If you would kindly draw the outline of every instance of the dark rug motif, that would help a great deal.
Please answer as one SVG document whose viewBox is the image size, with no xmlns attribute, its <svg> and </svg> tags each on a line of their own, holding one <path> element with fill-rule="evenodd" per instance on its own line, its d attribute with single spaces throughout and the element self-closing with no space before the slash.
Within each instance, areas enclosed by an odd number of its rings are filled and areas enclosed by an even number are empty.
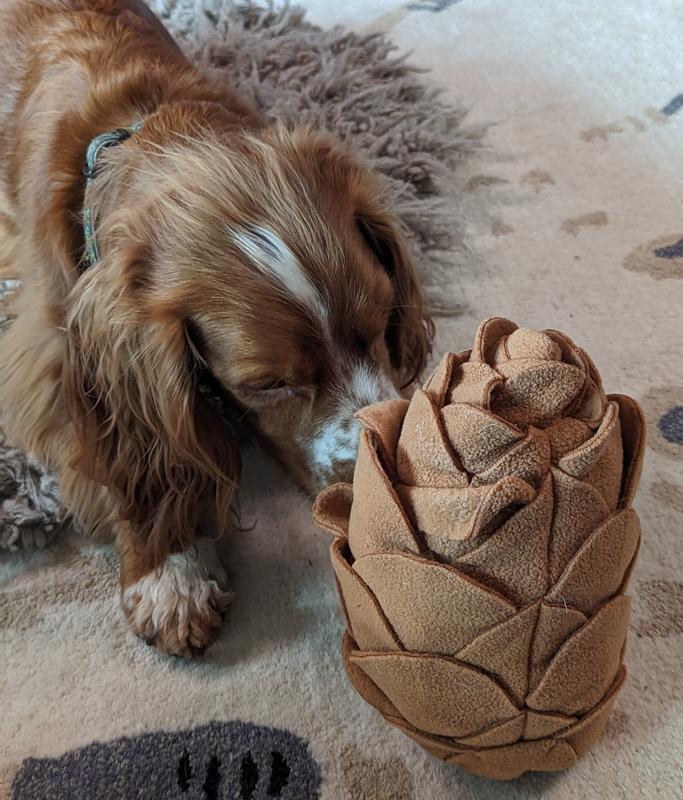
<svg viewBox="0 0 683 800">
<path fill-rule="evenodd" d="M 56 758 L 25 759 L 13 782 L 12 800 L 234 800 L 314 800 L 319 797 L 320 767 L 311 754 L 307 742 L 288 731 L 239 721 L 214 722 L 185 731 L 173 732 L 156 732 L 130 738 L 126 737 L 107 743 L 94 743 Z"/>
</svg>

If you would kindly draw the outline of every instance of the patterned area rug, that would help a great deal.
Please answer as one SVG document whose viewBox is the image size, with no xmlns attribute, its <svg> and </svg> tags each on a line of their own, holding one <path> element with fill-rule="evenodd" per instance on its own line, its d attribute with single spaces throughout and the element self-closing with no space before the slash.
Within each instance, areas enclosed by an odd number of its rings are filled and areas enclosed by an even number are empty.
<svg viewBox="0 0 683 800">
<path fill-rule="evenodd" d="M 650 425 L 646 465 L 637 504 L 643 527 L 643 545 L 632 583 L 632 627 L 626 657 L 629 675 L 602 742 L 568 773 L 528 775 L 508 785 L 476 778 L 436 761 L 383 721 L 353 693 L 344 676 L 339 651 L 342 625 L 327 552 L 327 539 L 310 521 L 309 504 L 259 452 L 247 453 L 244 518 L 255 527 L 226 543 L 224 554 L 237 594 L 225 631 L 203 660 L 190 663 L 162 658 L 128 635 L 118 610 L 115 563 L 111 550 L 58 528 L 25 537 L 18 527 L 12 545 L 22 552 L 0 554 L 0 798 L 170 798 L 436 800 L 627 798 L 679 799 L 683 782 L 683 693 L 679 676 L 683 650 L 683 552 L 679 542 L 683 521 L 683 236 L 679 177 L 683 170 L 683 82 L 675 84 L 683 36 L 683 13 L 677 0 L 608 0 L 599 6 L 587 0 L 507 3 L 502 0 L 362 0 L 307 0 L 309 18 L 327 32 L 310 28 L 296 11 L 260 14 L 246 9 L 227 11 L 219 0 L 154 0 L 191 54 L 230 75 L 259 104 L 287 118 L 307 118 L 351 138 L 393 184 L 439 319 L 437 356 L 467 346 L 480 319 L 497 313 L 533 327 L 559 327 L 591 352 L 608 387 L 641 400 Z M 13 501 L 22 500 L 24 511 L 59 517 L 52 485 L 37 465 L 12 450 L 0 472 L 0 501 L 16 525 Z M 421 78 L 393 56 L 411 51 L 410 63 L 433 71 Z M 400 51 L 391 53 L 377 32 L 388 33 Z M 482 147 L 473 147 L 482 127 L 488 127 Z M 431 86 L 446 90 L 438 107 Z M 0 313 L 0 324 L 12 324 L 8 308 Z M 463 131 L 461 103 L 471 109 Z M 339 22 L 357 34 L 331 29 Z"/>
</svg>

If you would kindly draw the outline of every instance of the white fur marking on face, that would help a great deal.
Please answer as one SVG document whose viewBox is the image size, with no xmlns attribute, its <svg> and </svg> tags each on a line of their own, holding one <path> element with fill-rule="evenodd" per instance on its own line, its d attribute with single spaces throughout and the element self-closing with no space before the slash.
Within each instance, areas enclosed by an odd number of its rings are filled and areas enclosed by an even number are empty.
<svg viewBox="0 0 683 800">
<path fill-rule="evenodd" d="M 350 378 L 345 386 L 336 392 L 336 412 L 327 418 L 319 428 L 317 433 L 309 442 L 307 448 L 311 472 L 321 487 L 331 480 L 350 479 L 357 455 L 361 423 L 355 419 L 356 412 L 365 406 L 385 400 L 396 399 L 400 396 L 389 377 L 366 364 L 358 364 L 353 367 Z"/>
<path fill-rule="evenodd" d="M 251 226 L 246 229 L 232 231 L 234 241 L 255 266 L 289 292 L 293 298 L 315 314 L 318 319 L 324 320 L 328 314 L 319 292 L 308 277 L 294 254 L 276 233 L 266 227 L 258 226 Z"/>
<path fill-rule="evenodd" d="M 210 607 L 218 609 L 227 606 L 231 598 L 231 593 L 224 590 L 226 575 L 216 556 L 213 541 L 201 537 L 195 547 L 182 552 L 169 555 L 161 566 L 125 589 L 121 600 L 125 610 L 130 614 L 131 623 L 136 630 L 145 631 L 150 637 L 170 623 L 177 625 L 179 630 L 186 627 L 193 611 L 201 612 Z"/>
</svg>

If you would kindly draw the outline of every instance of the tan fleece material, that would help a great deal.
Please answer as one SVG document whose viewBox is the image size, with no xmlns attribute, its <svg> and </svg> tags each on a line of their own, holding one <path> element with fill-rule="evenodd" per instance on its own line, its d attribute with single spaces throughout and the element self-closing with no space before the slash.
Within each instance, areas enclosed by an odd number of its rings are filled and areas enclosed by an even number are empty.
<svg viewBox="0 0 683 800">
<path fill-rule="evenodd" d="M 614 699 L 625 678 L 623 663 L 630 603 L 623 593 L 639 547 L 640 522 L 630 506 L 640 473 L 644 438 L 642 416 L 636 403 L 625 396 L 605 396 L 597 370 L 587 354 L 559 332 L 522 330 L 508 320 L 494 318 L 481 323 L 472 351 L 446 355 L 422 389 L 409 401 L 391 401 L 364 409 L 358 416 L 364 424 L 353 486 L 338 483 L 321 494 L 314 509 L 318 523 L 335 534 L 332 561 L 348 627 L 342 650 L 348 676 L 359 693 L 386 717 L 434 755 L 482 775 L 509 780 L 529 770 L 558 770 L 572 765 L 601 735 Z"/>
</svg>

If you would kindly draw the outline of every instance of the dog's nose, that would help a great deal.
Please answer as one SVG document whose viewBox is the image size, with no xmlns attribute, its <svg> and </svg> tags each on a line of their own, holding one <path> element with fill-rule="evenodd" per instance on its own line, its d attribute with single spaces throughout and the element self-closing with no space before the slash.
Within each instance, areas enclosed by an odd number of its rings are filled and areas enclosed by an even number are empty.
<svg viewBox="0 0 683 800">
<path fill-rule="evenodd" d="M 353 459 L 339 462 L 333 466 L 334 476 L 334 482 L 352 482 L 355 465 L 355 458 Z"/>
<path fill-rule="evenodd" d="M 310 471 L 307 482 L 310 486 L 311 490 L 317 493 L 331 485 L 338 482 L 352 482 L 355 466 L 355 453 L 354 458 L 350 458 L 341 460 L 332 460 L 324 466 L 320 465 Z"/>
<path fill-rule="evenodd" d="M 318 429 L 317 434 L 310 442 L 307 449 L 309 471 L 311 482 L 318 491 L 333 483 L 352 480 L 358 449 L 360 422 L 352 417 L 330 418 Z"/>
</svg>

